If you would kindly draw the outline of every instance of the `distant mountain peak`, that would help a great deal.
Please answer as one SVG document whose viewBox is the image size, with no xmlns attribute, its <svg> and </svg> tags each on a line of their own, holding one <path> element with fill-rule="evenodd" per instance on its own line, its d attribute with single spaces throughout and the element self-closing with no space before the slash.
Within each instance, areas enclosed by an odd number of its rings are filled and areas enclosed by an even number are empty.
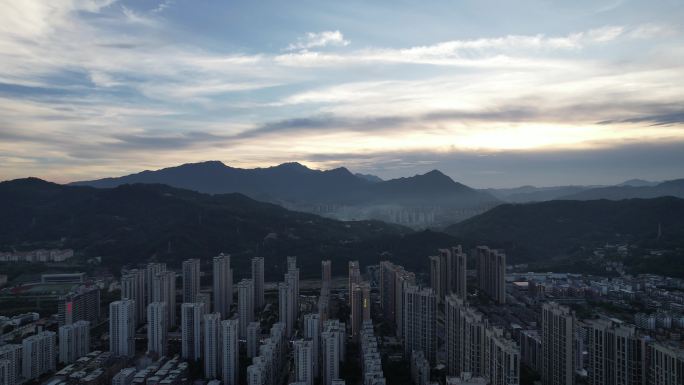
<svg viewBox="0 0 684 385">
<path fill-rule="evenodd" d="M 345 167 L 339 167 L 329 170 L 328 171 L 328 172 L 337 174 L 352 175 L 354 175 Z"/>
<path fill-rule="evenodd" d="M 59 186 L 58 184 L 41 179 L 37 177 L 25 177 L 27 178 L 22 178 L 0 182 L 0 184 L 11 185 L 37 186 Z"/>
<path fill-rule="evenodd" d="M 451 194 L 461 192 L 465 192 L 476 195 L 487 196 L 489 194 L 475 191 L 469 187 L 455 181 L 445 174 L 438 170 L 433 170 L 423 174 L 418 174 L 411 177 L 405 177 L 389 180 L 377 185 L 383 186 L 386 189 L 394 189 L 398 188 L 415 193 L 422 193 L 431 195 L 438 194 Z M 497 200 L 490 196 L 488 196 L 492 201 Z"/>
<path fill-rule="evenodd" d="M 434 169 L 430 171 L 424 174 L 423 173 L 422 176 L 434 178 L 447 178 L 451 180 L 451 178 L 447 176 L 447 175 L 436 169 Z M 417 176 L 421 176 L 421 175 L 417 175 Z"/>
<path fill-rule="evenodd" d="M 414 180 L 442 186 L 465 186 L 453 180 L 452 178 L 438 170 L 434 169 L 424 174 L 419 174 L 407 179 L 414 179 Z"/>
<path fill-rule="evenodd" d="M 619 184 L 618 186 L 626 186 L 639 187 L 650 186 L 654 186 L 658 184 L 657 182 L 653 182 L 641 179 L 635 178 L 636 179 L 631 179 Z"/>
<path fill-rule="evenodd" d="M 206 161 L 191 163 L 185 163 L 178 166 L 170 167 L 159 170 L 148 170 L 142 171 L 148 173 L 166 170 L 181 169 L 207 170 L 210 171 L 218 170 L 223 170 L 231 167 L 226 165 L 222 162 L 217 160 L 209 160 L 211 161 Z"/>
<path fill-rule="evenodd" d="M 294 170 L 311 171 L 311 169 L 302 164 L 298 162 L 286 162 L 276 166 L 275 167 L 275 168 L 286 169 Z"/>
<path fill-rule="evenodd" d="M 219 166 L 223 167 L 227 166 L 221 161 L 217 160 L 207 160 L 209 161 L 205 161 L 193 163 L 187 163 L 182 165 L 184 166 L 189 165 L 208 166 Z"/>
</svg>

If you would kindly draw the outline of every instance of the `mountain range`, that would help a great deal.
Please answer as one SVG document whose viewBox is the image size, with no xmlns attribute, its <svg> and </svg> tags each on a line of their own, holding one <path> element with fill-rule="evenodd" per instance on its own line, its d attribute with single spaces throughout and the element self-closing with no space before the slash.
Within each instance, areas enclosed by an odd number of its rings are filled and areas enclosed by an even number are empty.
<svg viewBox="0 0 684 385">
<path fill-rule="evenodd" d="M 438 170 L 415 176 L 386 180 L 370 174 L 355 174 L 343 167 L 327 170 L 314 170 L 296 162 L 286 163 L 271 167 L 248 169 L 231 167 L 219 161 L 207 161 L 148 171 L 123 176 L 71 183 L 76 186 L 90 186 L 100 188 L 110 188 L 134 183 L 159 184 L 211 194 L 240 193 L 257 200 L 278 204 L 288 209 L 312 213 L 340 220 L 356 220 L 375 219 L 416 228 L 439 228 L 478 215 L 504 202 L 521 203 L 557 200 L 578 200 L 648 198 L 667 196 L 684 197 L 684 179 L 661 182 L 653 182 L 635 178 L 613 186 L 590 186 L 574 185 L 545 187 L 525 186 L 514 188 L 476 190 L 455 181 Z"/>
<path fill-rule="evenodd" d="M 600 187 L 589 189 L 564 196 L 559 199 L 578 200 L 589 200 L 602 199 L 617 200 L 639 198 L 643 199 L 670 196 L 684 198 L 684 179 L 677 179 L 659 183 L 652 185 L 623 185 Z"/>
<path fill-rule="evenodd" d="M 505 202 L 517 203 L 536 202 L 555 200 L 587 200 L 604 199 L 615 200 L 641 198 L 645 199 L 666 196 L 671 196 L 684 198 L 684 179 L 678 179 L 662 182 L 655 182 L 638 179 L 632 179 L 619 184 L 607 186 L 590 186 L 577 185 L 544 187 L 526 186 L 514 188 L 490 189 L 482 190 Z"/>
<path fill-rule="evenodd" d="M 178 266 L 183 259 L 198 257 L 209 263 L 211 257 L 220 252 L 232 253 L 237 278 L 248 275 L 250 258 L 258 254 L 266 259 L 268 279 L 282 279 L 284 256 L 297 255 L 304 277 L 320 276 L 320 259 L 331 258 L 336 274 L 344 274 L 347 261 L 357 258 L 362 265 L 375 264 L 382 258 L 388 258 L 417 272 L 427 271 L 427 257 L 441 248 L 460 243 L 467 249 L 483 244 L 505 249 L 509 263 L 545 264 L 551 261 L 566 263 L 562 269 L 580 269 L 579 259 L 593 258 L 592 250 L 608 243 L 627 243 L 640 250 L 657 249 L 671 250 L 670 254 L 660 257 L 648 256 L 648 251 L 638 251 L 628 263 L 641 271 L 684 276 L 684 200 L 671 197 L 647 199 L 576 201 L 555 201 L 520 204 L 502 204 L 484 213 L 447 227 L 444 232 L 411 229 L 378 221 L 359 221 L 345 222 L 286 209 L 278 205 L 256 201 L 242 194 L 206 194 L 159 184 L 129 184 L 111 188 L 60 185 L 32 178 L 0 182 L 0 212 L 4 213 L 0 226 L 0 250 L 21 250 L 41 248 L 72 248 L 82 257 L 102 257 L 102 264 L 114 270 L 122 266 L 152 259 Z"/>
<path fill-rule="evenodd" d="M 398 237 L 412 232 L 407 228 L 378 221 L 342 222 L 310 214 L 291 211 L 274 204 L 259 202 L 238 193 L 209 195 L 157 184 L 135 184 L 100 189 L 89 187 L 60 185 L 32 178 L 0 182 L 0 212 L 4 213 L 0 225 L 0 249 L 71 248 L 88 257 L 102 256 L 104 265 L 116 267 L 129 263 L 154 259 L 175 264 L 190 257 L 206 257 L 226 252 L 234 255 L 234 264 L 238 270 L 248 271 L 249 258 L 257 254 L 265 257 L 269 266 L 278 266 L 285 255 L 296 255 L 306 262 L 310 258 L 335 257 L 340 260 L 354 256 L 364 256 L 360 243 L 382 236 Z M 282 270 L 276 268 L 275 273 L 281 274 Z"/>
<path fill-rule="evenodd" d="M 498 199 L 483 191 L 476 190 L 454 181 L 436 169 L 425 174 L 385 181 L 373 175 L 354 174 L 344 167 L 325 171 L 310 169 L 298 163 L 285 163 L 274 167 L 250 169 L 234 168 L 217 161 L 181 165 L 154 171 L 147 171 L 115 178 L 109 178 L 71 183 L 72 185 L 107 188 L 136 183 L 157 183 L 209 194 L 240 193 L 255 199 L 278 204 L 290 209 L 318 214 L 344 220 L 375 219 L 417 227 L 444 225 L 483 212 L 499 203 Z"/>
<path fill-rule="evenodd" d="M 538 187 L 528 185 L 514 188 L 485 189 L 486 192 L 505 202 L 517 203 L 538 202 L 560 199 L 565 196 L 591 189 L 597 186 L 572 186 L 574 185 L 564 186 Z"/>
</svg>

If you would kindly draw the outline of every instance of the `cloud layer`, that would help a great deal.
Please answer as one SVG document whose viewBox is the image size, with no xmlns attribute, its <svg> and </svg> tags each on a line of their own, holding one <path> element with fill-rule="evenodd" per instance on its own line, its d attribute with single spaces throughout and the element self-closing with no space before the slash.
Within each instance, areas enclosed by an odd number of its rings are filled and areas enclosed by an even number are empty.
<svg viewBox="0 0 684 385">
<path fill-rule="evenodd" d="M 148 4 L 111 0 L 30 0 L 19 2 L 0 2 L 0 180 L 32 175 L 65 182 L 215 158 L 240 166 L 258 166 L 299 159 L 317 168 L 348 162 L 363 171 L 391 175 L 386 159 L 405 163 L 407 174 L 442 159 L 514 152 L 524 154 L 617 151 L 646 143 L 653 146 L 684 143 L 684 33 L 675 21 L 683 8 L 672 4 L 659 18 L 628 5 L 578 6 L 576 21 L 556 20 L 561 27 L 538 22 L 536 31 L 524 31 L 530 23 L 525 21 L 501 31 L 458 28 L 447 21 L 460 11 L 484 18 L 491 17 L 472 4 L 451 5 L 427 15 L 427 22 L 413 9 L 409 20 L 400 10 L 366 5 L 363 18 L 351 15 L 360 5 L 290 10 L 324 25 L 306 25 L 302 22 L 279 24 L 279 11 L 257 10 L 239 2 L 234 8 L 210 9 L 167 1 Z M 368 15 L 383 16 L 401 31 L 401 22 L 413 21 L 424 26 L 423 33 L 382 35 L 388 28 L 363 21 Z M 227 18 L 244 18 L 241 34 L 222 35 L 225 20 L 210 22 L 212 13 Z M 651 172 L 665 177 L 662 166 L 653 162 Z M 258 12 L 259 23 L 249 19 Z M 524 1 L 521 7 L 539 5 Z M 465 15 L 458 22 L 469 25 Z"/>
</svg>

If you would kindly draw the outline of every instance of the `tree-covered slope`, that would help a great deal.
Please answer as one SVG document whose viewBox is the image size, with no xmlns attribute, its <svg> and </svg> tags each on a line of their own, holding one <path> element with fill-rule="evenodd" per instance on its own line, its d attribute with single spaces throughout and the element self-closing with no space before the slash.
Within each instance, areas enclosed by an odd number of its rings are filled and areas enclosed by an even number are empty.
<svg viewBox="0 0 684 385">
<path fill-rule="evenodd" d="M 684 247 L 684 200 L 671 197 L 650 199 L 633 199 L 616 201 L 604 200 L 582 201 L 553 201 L 524 204 L 506 204 L 498 206 L 480 215 L 450 226 L 446 229 L 448 233 L 473 242 L 503 248 L 518 261 L 532 261 L 550 258 L 572 256 L 582 249 L 604 246 L 608 242 L 626 242 L 640 247 L 661 248 L 671 248 Z"/>
</svg>

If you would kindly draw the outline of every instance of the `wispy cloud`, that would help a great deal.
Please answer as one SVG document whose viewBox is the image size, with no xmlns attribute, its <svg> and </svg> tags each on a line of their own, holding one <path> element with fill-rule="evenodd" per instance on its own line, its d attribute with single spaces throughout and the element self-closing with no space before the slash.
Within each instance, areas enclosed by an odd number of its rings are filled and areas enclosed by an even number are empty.
<svg viewBox="0 0 684 385">
<path fill-rule="evenodd" d="M 160 13 L 164 11 L 168 8 L 173 4 L 173 0 L 163 0 L 159 2 L 159 4 L 151 11 L 155 13 Z"/>
<path fill-rule="evenodd" d="M 309 32 L 303 37 L 299 38 L 296 43 L 290 44 L 286 49 L 291 51 L 296 50 L 308 50 L 314 48 L 320 48 L 328 46 L 346 46 L 350 44 L 350 41 L 345 39 L 343 35 L 338 29 L 334 31 Z"/>
<path fill-rule="evenodd" d="M 450 40 L 429 45 L 404 48 L 371 48 L 344 53 L 311 51 L 305 50 L 278 56 L 274 59 L 281 64 L 295 66 L 343 66 L 376 63 L 394 63 L 481 67 L 498 67 L 547 65 L 558 66 L 561 62 L 550 58 L 542 59 L 531 59 L 540 54 L 556 51 L 579 50 L 583 48 L 607 43 L 616 40 L 625 34 L 625 28 L 621 26 L 607 26 L 574 33 L 563 36 L 547 36 L 543 34 L 529 35 L 508 35 L 500 37 L 463 40 Z M 648 31 L 638 32 L 643 26 L 630 31 L 629 37 L 645 36 Z M 657 27 L 651 27 L 655 32 Z"/>
</svg>

